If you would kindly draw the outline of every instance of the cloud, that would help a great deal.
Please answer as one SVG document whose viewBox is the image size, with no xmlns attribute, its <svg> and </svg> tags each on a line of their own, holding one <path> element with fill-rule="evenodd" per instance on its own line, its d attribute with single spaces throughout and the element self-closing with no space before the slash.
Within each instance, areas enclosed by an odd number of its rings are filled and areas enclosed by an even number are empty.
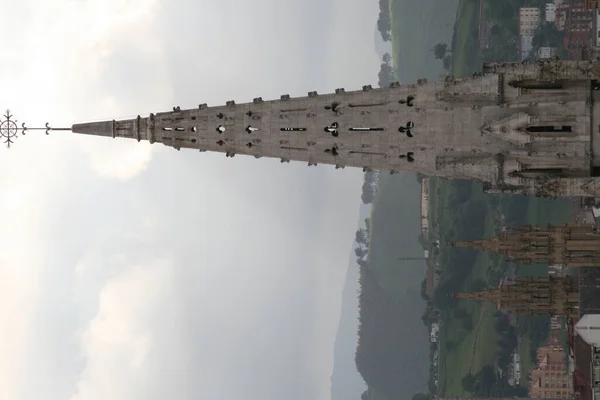
<svg viewBox="0 0 600 400">
<path fill-rule="evenodd" d="M 149 353 L 153 351 L 153 330 L 156 319 L 153 314 L 159 304 L 164 300 L 165 294 L 173 290 L 170 286 L 172 265 L 169 260 L 165 259 L 131 267 L 116 279 L 110 282 L 100 291 L 98 312 L 81 334 L 81 346 L 86 363 L 85 368 L 77 385 L 77 391 L 71 400 L 95 400 L 136 398 L 147 372 L 144 366 Z"/>
<path fill-rule="evenodd" d="M 43 165 L 48 159 L 31 147 L 32 157 L 39 156 L 33 169 L 28 160 L 18 157 L 19 152 L 8 152 L 3 154 L 0 166 L 6 173 L 0 175 L 2 221 L 0 228 L 0 240 L 2 244 L 0 255 L 0 324 L 5 327 L 0 344 L 0 351 L 3 355 L 0 359 L 0 399 L 16 398 L 20 387 L 27 385 L 28 375 L 28 364 L 25 357 L 31 341 L 35 311 L 40 300 L 41 274 L 45 264 L 48 249 L 44 231 L 44 198 L 53 194 L 52 185 L 57 181 L 44 173 L 52 174 L 60 171 L 60 166 Z"/>
<path fill-rule="evenodd" d="M 352 240 L 361 171 L 337 171 L 269 160 L 174 151 L 163 146 L 54 132 L 49 136 L 33 131 L 0 157 L 3 221 L 0 225 L 0 325 L 6 328 L 0 342 L 0 399 L 149 399 L 242 398 L 328 398 L 332 342 L 348 245 Z M 7 2 L 6 13 L 26 16 L 1 24 L 0 33 L 12 38 L 4 54 L 11 60 L 0 67 L 3 91 L 0 98 L 31 126 L 42 126 L 47 120 L 58 127 L 81 121 L 130 117 L 170 109 L 173 105 L 220 104 L 226 100 L 247 101 L 259 95 L 269 98 L 338 86 L 323 76 L 329 53 L 324 39 L 334 26 L 331 8 L 356 7 L 314 0 L 266 0 L 259 2 L 107 0 Z M 359 27 L 346 28 L 351 42 Z M 353 69 L 342 63 L 345 76 Z"/>
<path fill-rule="evenodd" d="M 24 64 L 25 74 L 29 81 L 24 86 L 36 88 L 38 107 L 33 106 L 24 99 L 17 107 L 40 110 L 39 114 L 53 117 L 54 126 L 69 126 L 76 121 L 134 117 L 141 112 L 151 112 L 173 97 L 172 87 L 166 66 L 165 50 L 162 38 L 157 35 L 153 27 L 160 15 L 161 3 L 155 0 L 90 0 L 75 2 L 68 0 L 61 0 L 53 2 L 41 2 L 40 7 L 31 12 L 30 37 L 36 37 L 22 50 L 30 55 L 30 61 Z M 159 147 L 130 141 L 119 142 L 86 138 L 77 138 L 72 141 L 89 156 L 90 166 L 100 177 L 129 180 L 144 170 Z M 46 106 L 55 103 L 54 107 Z"/>
<path fill-rule="evenodd" d="M 126 139 L 109 141 L 105 138 L 94 138 L 88 141 L 81 142 L 81 147 L 88 156 L 90 165 L 100 178 L 113 179 L 121 181 L 126 181 L 131 179 L 143 172 L 148 166 L 151 161 L 153 153 L 160 149 L 157 145 L 153 146 L 149 143 L 132 143 Z"/>
</svg>

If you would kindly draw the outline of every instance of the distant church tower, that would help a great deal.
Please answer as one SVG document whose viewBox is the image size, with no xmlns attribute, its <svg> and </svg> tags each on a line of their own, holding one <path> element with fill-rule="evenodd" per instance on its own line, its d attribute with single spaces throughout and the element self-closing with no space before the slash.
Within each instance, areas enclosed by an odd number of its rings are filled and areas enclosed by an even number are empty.
<svg viewBox="0 0 600 400">
<path fill-rule="evenodd" d="M 498 253 L 513 262 L 524 264 L 539 264 L 562 265 L 570 267 L 585 267 L 600 266 L 600 233 L 593 224 L 584 224 L 569 223 L 562 225 L 527 225 L 507 228 L 506 231 L 495 237 L 487 239 L 459 242 L 451 242 L 450 245 L 456 247 L 464 247 Z"/>
<path fill-rule="evenodd" d="M 265 101 L 260 97 L 242 105 L 229 100 L 226 105 L 209 107 L 205 103 L 194 109 L 180 109 L 127 120 L 75 124 L 71 129 L 77 133 L 156 142 L 179 149 L 222 152 L 227 156 L 241 155 L 278 158 L 283 164 L 294 160 L 308 165 L 327 164 L 343 167 L 419 172 L 424 175 L 478 180 L 487 192 L 505 192 L 548 197 L 565 196 L 600 196 L 600 62 L 586 62 L 547 60 L 533 63 L 493 63 L 484 65 L 482 73 L 466 79 L 447 78 L 444 82 L 429 83 L 425 80 L 406 85 L 393 84 L 390 88 L 374 89 L 368 85 L 357 91 L 337 90 L 331 94 L 308 93 L 305 97 L 294 98 L 283 94 L 279 100 Z"/>
<path fill-rule="evenodd" d="M 570 276 L 564 277 L 551 277 L 545 278 L 532 277 L 516 278 L 511 281 L 501 281 L 498 288 L 478 292 L 466 293 L 453 293 L 452 297 L 497 303 L 497 310 L 524 315 L 540 315 L 577 317 L 579 306 L 579 286 L 576 278 Z"/>
</svg>

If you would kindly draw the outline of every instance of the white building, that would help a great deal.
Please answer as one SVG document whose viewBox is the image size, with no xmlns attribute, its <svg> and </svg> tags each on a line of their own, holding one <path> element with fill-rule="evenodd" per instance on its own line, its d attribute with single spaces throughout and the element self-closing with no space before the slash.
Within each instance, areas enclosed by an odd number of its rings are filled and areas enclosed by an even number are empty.
<svg viewBox="0 0 600 400">
<path fill-rule="evenodd" d="M 551 58 L 556 55 L 557 51 L 557 47 L 540 47 L 537 52 L 537 58 L 540 59 L 547 59 Z"/>
<path fill-rule="evenodd" d="M 545 21 L 553 23 L 555 19 L 556 4 L 552 3 L 547 3 L 545 6 Z"/>
<path fill-rule="evenodd" d="M 519 32 L 521 36 L 533 36 L 537 30 L 540 26 L 541 18 L 541 13 L 539 8 L 535 7 L 524 7 L 519 9 Z"/>
<path fill-rule="evenodd" d="M 600 347 L 600 314 L 586 314 L 578 321 L 574 328 L 577 334 L 588 344 L 596 347 Z"/>
<path fill-rule="evenodd" d="M 440 327 L 438 323 L 433 323 L 432 325 L 431 323 L 430 342 L 433 343 L 437 343 L 439 340 L 439 329 Z"/>
<path fill-rule="evenodd" d="M 524 60 L 530 55 L 533 48 L 532 42 L 534 36 L 541 24 L 541 12 L 539 8 L 535 7 L 523 7 L 519 9 L 519 24 L 520 46 L 521 59 Z"/>
</svg>

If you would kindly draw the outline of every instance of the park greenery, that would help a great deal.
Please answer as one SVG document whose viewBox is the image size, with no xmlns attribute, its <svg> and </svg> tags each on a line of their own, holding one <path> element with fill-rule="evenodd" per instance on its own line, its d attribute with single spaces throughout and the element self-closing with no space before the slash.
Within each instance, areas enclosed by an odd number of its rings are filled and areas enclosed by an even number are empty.
<svg viewBox="0 0 600 400">
<path fill-rule="evenodd" d="M 517 318 L 515 326 L 510 326 L 505 315 L 497 311 L 494 304 L 483 304 L 472 301 L 451 299 L 450 294 L 454 292 L 476 291 L 497 286 L 499 281 L 509 274 L 524 275 L 541 275 L 547 273 L 543 267 L 510 265 L 498 255 L 480 252 L 470 249 L 441 246 L 437 262 L 442 266 L 443 279 L 435 291 L 429 309 L 440 310 L 440 336 L 439 392 L 447 396 L 479 395 L 514 395 L 505 378 L 489 379 L 489 366 L 494 364 L 506 368 L 513 352 L 519 351 L 529 369 L 535 357 L 535 350 L 547 339 L 549 319 L 545 317 L 529 317 Z M 470 181 L 452 181 L 430 178 L 432 196 L 436 196 L 429 213 L 435 213 L 437 223 L 432 232 L 433 237 L 443 243 L 459 240 L 471 240 L 498 234 L 502 226 L 536 223 L 563 223 L 571 219 L 568 201 L 562 200 L 547 200 L 515 195 L 498 195 L 484 194 L 481 185 Z M 517 337 L 521 338 L 522 347 L 517 348 Z M 522 375 L 527 376 L 527 368 Z"/>
</svg>

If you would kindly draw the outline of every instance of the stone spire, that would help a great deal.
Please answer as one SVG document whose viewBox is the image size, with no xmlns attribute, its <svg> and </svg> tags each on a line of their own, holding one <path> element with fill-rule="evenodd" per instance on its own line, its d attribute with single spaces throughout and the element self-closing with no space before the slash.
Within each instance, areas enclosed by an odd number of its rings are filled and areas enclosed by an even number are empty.
<svg viewBox="0 0 600 400">
<path fill-rule="evenodd" d="M 453 293 L 451 297 L 496 303 L 498 310 L 525 315 L 559 315 L 573 317 L 578 315 L 579 301 L 579 284 L 571 275 L 566 277 L 553 277 L 543 278 L 533 277 L 517 278 L 510 281 L 501 281 L 497 288 L 484 291 L 468 293 Z"/>
<path fill-rule="evenodd" d="M 452 293 L 451 296 L 453 298 L 474 300 L 484 302 L 489 302 L 494 303 L 498 305 L 498 309 L 500 309 L 500 300 L 501 293 L 499 288 L 495 289 L 491 289 L 483 291 L 473 292 L 462 292 Z"/>
<path fill-rule="evenodd" d="M 368 85 L 354 91 L 339 89 L 329 94 L 310 93 L 300 97 L 281 96 L 278 100 L 266 101 L 259 97 L 248 103 L 228 102 L 224 105 L 209 107 L 205 104 L 189 109 L 174 108 L 170 111 L 124 120 L 74 124 L 72 130 L 77 133 L 148 141 L 182 149 L 221 152 L 230 158 L 238 155 L 278 158 L 283 163 L 294 161 L 309 165 L 328 164 L 340 167 L 418 172 L 425 175 L 482 181 L 485 191 L 527 194 L 546 197 L 565 196 L 600 196 L 600 137 L 592 122 L 600 120 L 600 62 L 585 62 L 549 60 L 532 63 L 513 63 L 485 64 L 482 73 L 463 79 L 449 77 L 442 82 L 419 81 L 414 84 L 400 85 L 395 83 L 389 88 L 375 89 Z"/>
<path fill-rule="evenodd" d="M 510 227 L 496 237 L 480 240 L 457 242 L 451 242 L 450 246 L 470 248 L 498 253 L 510 261 L 525 264 L 541 264 L 564 265 L 572 267 L 600 266 L 600 234 L 592 224 L 585 224 L 569 223 L 562 225 L 530 225 Z"/>
</svg>

